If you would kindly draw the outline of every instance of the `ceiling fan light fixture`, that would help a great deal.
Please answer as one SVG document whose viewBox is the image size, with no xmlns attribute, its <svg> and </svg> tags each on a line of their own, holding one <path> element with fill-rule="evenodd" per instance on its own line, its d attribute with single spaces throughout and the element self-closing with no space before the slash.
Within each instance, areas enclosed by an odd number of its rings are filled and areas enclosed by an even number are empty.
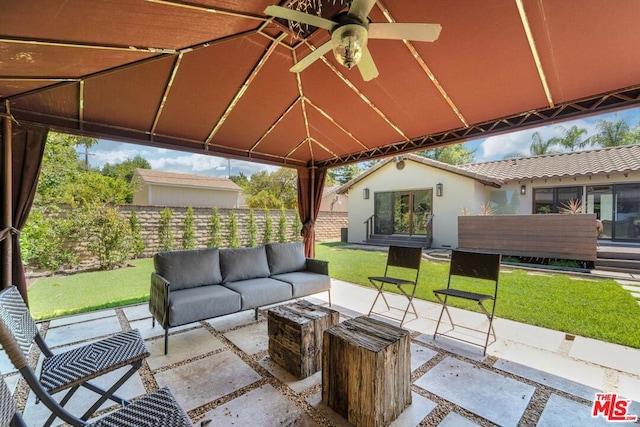
<svg viewBox="0 0 640 427">
<path fill-rule="evenodd" d="M 366 47 L 367 41 L 367 30 L 364 26 L 357 24 L 349 24 L 340 26 L 333 31 L 331 35 L 334 55 L 337 61 L 349 69 L 358 64 Z"/>
</svg>

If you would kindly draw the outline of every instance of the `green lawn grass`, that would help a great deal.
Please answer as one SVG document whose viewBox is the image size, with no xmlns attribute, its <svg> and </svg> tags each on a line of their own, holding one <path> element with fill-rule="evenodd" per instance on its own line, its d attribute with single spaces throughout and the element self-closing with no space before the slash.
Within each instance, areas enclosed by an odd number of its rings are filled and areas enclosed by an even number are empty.
<svg viewBox="0 0 640 427">
<path fill-rule="evenodd" d="M 549 273 L 544 275 L 534 275 L 524 270 L 502 267 L 496 313 L 498 317 L 605 341 L 640 348 L 640 306 L 631 295 L 613 280 L 572 277 L 564 274 Z M 30 308 L 35 318 L 44 319 L 146 301 L 149 293 L 150 273 L 153 269 L 152 259 L 131 261 L 132 267 L 112 271 L 83 273 L 41 279 L 29 287 Z M 383 274 L 386 261 L 386 253 L 370 251 L 347 249 L 342 244 L 317 244 L 316 249 L 316 258 L 329 261 L 330 275 L 334 278 L 371 287 L 367 276 Z M 445 287 L 448 275 L 448 263 L 423 261 L 416 297 L 434 302 L 433 289 Z M 460 307 L 477 311 L 475 304 L 451 299 L 451 303 Z"/>
</svg>

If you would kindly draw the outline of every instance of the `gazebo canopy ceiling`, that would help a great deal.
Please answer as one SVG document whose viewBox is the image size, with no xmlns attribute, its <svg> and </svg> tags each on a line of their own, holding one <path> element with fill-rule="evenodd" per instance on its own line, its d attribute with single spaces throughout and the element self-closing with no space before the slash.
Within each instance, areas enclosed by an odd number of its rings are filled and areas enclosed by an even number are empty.
<svg viewBox="0 0 640 427">
<path fill-rule="evenodd" d="M 0 16 L 0 114 L 9 113 L 18 121 L 42 123 L 58 130 L 161 147 L 299 167 L 326 167 L 418 149 L 633 105 L 640 103 L 640 33 L 637 29 L 640 5 L 637 0 L 604 1 L 510 0 L 433 0 L 427 1 L 379 0 L 369 16 L 373 22 L 424 22 L 442 24 L 441 36 L 434 43 L 373 40 L 368 45 L 381 75 L 365 83 L 357 69 L 348 70 L 337 63 L 330 52 L 297 76 L 287 69 L 329 38 L 327 31 L 313 28 L 306 38 L 297 39 L 285 22 L 274 22 L 262 13 L 275 0 L 155 0 L 51 1 L 23 0 L 4 4 Z M 320 15 L 329 18 L 343 7 L 339 0 L 293 0 L 283 4 L 293 8 L 320 6 Z"/>
</svg>

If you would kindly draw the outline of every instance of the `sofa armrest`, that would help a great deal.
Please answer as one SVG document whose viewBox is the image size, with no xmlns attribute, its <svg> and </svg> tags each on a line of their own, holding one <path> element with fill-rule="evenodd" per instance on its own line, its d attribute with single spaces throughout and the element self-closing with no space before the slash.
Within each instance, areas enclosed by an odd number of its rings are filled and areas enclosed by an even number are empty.
<svg viewBox="0 0 640 427">
<path fill-rule="evenodd" d="M 151 281 L 149 305 L 149 309 L 152 315 L 160 324 L 165 329 L 169 327 L 169 303 L 170 283 L 160 275 L 152 271 L 151 276 Z"/>
<path fill-rule="evenodd" d="M 316 259 L 306 258 L 306 267 L 307 271 L 319 274 L 329 275 L 328 265 L 328 261 L 325 261 Z"/>
</svg>

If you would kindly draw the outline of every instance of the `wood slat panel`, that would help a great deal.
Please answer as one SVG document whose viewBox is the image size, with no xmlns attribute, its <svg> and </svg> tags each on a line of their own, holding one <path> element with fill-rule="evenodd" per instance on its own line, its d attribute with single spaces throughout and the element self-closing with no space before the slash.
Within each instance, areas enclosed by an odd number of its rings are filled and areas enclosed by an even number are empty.
<svg viewBox="0 0 640 427">
<path fill-rule="evenodd" d="M 597 237 L 596 228 L 596 214 L 581 215 L 542 214 L 538 215 L 466 216 L 458 217 L 458 248 L 465 250 L 473 250 L 493 252 L 498 252 L 507 255 L 595 261 Z"/>
</svg>

